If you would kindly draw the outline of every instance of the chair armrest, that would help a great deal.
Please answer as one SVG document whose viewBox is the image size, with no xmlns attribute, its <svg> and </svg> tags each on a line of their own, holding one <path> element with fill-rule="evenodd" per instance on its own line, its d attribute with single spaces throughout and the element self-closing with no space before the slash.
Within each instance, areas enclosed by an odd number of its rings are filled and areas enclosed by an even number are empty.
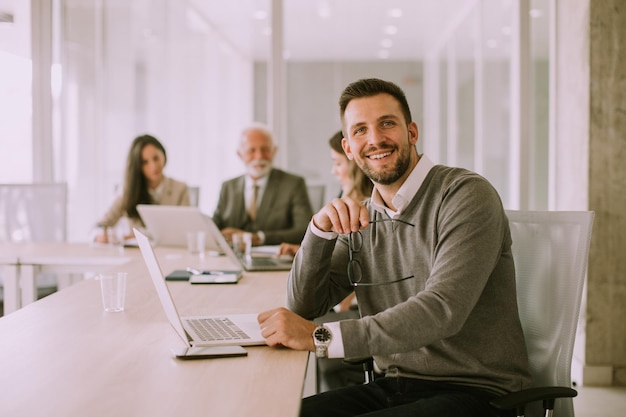
<svg viewBox="0 0 626 417">
<path fill-rule="evenodd" d="M 506 410 L 516 409 L 517 410 L 523 410 L 524 406 L 531 402 L 542 400 L 545 409 L 554 409 L 554 403 L 556 398 L 575 397 L 578 391 L 568 387 L 535 387 L 507 394 L 497 398 L 491 401 L 491 405 L 499 409 Z"/>
<path fill-rule="evenodd" d="M 362 365 L 364 373 L 364 383 L 368 383 L 374 380 L 374 361 L 372 357 L 366 357 L 368 358 L 343 359 L 343 363 L 349 365 Z"/>
<path fill-rule="evenodd" d="M 367 357 L 365 358 L 345 359 L 344 357 L 343 362 L 344 363 L 348 365 L 366 365 L 373 362 L 373 358 L 371 357 Z"/>
</svg>

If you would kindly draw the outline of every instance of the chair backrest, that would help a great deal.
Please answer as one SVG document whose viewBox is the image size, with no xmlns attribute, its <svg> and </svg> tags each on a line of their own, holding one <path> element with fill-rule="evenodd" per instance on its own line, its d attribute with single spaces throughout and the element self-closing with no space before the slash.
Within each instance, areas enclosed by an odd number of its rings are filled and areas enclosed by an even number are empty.
<svg viewBox="0 0 626 417">
<path fill-rule="evenodd" d="M 200 190 L 199 186 L 188 186 L 189 197 L 191 206 L 198 207 L 199 203 L 200 194 Z"/>
<path fill-rule="evenodd" d="M 11 242 L 60 242 L 66 240 L 67 232 L 67 183 L 31 183 L 29 184 L 0 184 L 0 241 Z"/>
<path fill-rule="evenodd" d="M 326 203 L 325 198 L 325 184 L 307 184 L 307 187 L 309 198 L 313 212 L 315 213 L 321 209 L 324 205 Z"/>
<path fill-rule="evenodd" d="M 586 275 L 594 212 L 585 211 L 574 212 L 570 211 L 507 211 L 513 243 L 512 248 L 516 272 L 518 306 L 529 355 L 530 368 L 534 386 L 562 386 L 571 387 L 571 367 L 575 335 L 579 317 L 583 286 Z M 557 400 L 554 411 L 554 417 L 574 417 L 573 403 L 571 398 Z M 533 407 L 527 410 L 527 415 L 533 415 L 538 410 Z"/>
</svg>

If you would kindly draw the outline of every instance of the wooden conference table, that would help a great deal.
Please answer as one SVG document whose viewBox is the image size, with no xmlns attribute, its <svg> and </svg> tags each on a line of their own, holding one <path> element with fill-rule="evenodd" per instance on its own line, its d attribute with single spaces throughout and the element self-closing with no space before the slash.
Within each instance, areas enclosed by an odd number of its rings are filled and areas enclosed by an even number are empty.
<svg viewBox="0 0 626 417">
<path fill-rule="evenodd" d="M 86 280 L 24 307 L 0 319 L 0 410 L 4 416 L 108 416 L 238 416 L 297 416 L 309 353 L 264 346 L 247 348 L 248 356 L 244 357 L 183 361 L 171 357 L 170 348 L 184 345 L 167 321 L 138 249 L 126 249 L 130 261 L 115 269 L 128 272 L 126 307 L 121 313 L 107 313 L 103 311 L 98 280 Z M 185 282 L 167 283 L 181 315 L 257 312 L 284 304 L 287 272 L 244 273 L 243 279 L 236 285 L 192 285 Z M 163 273 L 189 266 L 200 268 L 224 268 L 234 266 L 225 257 L 194 258 L 181 249 L 156 248 Z"/>
</svg>

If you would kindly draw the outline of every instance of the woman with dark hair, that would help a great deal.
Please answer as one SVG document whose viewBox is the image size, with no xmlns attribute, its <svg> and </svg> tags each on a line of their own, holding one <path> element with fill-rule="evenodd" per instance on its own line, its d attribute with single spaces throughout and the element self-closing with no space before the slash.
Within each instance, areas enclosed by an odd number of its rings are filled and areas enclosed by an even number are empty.
<svg viewBox="0 0 626 417">
<path fill-rule="evenodd" d="M 122 218 L 126 218 L 128 222 L 128 229 L 123 231 L 124 239 L 132 237 L 132 227 L 145 227 L 137 210 L 137 204 L 155 204 L 188 206 L 190 203 L 188 187 L 185 183 L 166 177 L 163 173 L 167 158 L 165 148 L 156 138 L 150 135 L 143 135 L 135 138 L 128 153 L 124 184 L 122 194 L 116 198 L 112 205 L 98 223 L 102 231 L 96 235 L 95 241 L 105 243 L 109 241 L 107 229 L 114 228 Z"/>
<path fill-rule="evenodd" d="M 329 144 L 331 148 L 331 158 L 333 161 L 332 174 L 337 178 L 341 185 L 341 190 L 339 197 L 347 196 L 357 200 L 362 201 L 370 197 L 373 189 L 373 183 L 363 172 L 353 160 L 348 159 L 343 149 L 342 144 L 343 135 L 342 131 L 337 131 L 329 140 Z"/>
</svg>

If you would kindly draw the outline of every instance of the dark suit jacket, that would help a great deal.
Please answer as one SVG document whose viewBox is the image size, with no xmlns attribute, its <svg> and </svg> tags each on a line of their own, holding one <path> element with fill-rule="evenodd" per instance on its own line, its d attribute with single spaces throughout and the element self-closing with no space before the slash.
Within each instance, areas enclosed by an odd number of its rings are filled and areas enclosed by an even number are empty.
<svg viewBox="0 0 626 417">
<path fill-rule="evenodd" d="M 244 193 L 245 183 L 245 176 L 240 176 L 222 183 L 218 204 L 213 216 L 213 220 L 220 229 L 232 227 L 251 232 L 261 231 L 266 235 L 264 244 L 275 245 L 285 242 L 299 244 L 303 237 L 313 214 L 304 178 L 273 168 L 270 173 L 256 216 L 256 222 L 251 220 L 246 210 Z"/>
</svg>

